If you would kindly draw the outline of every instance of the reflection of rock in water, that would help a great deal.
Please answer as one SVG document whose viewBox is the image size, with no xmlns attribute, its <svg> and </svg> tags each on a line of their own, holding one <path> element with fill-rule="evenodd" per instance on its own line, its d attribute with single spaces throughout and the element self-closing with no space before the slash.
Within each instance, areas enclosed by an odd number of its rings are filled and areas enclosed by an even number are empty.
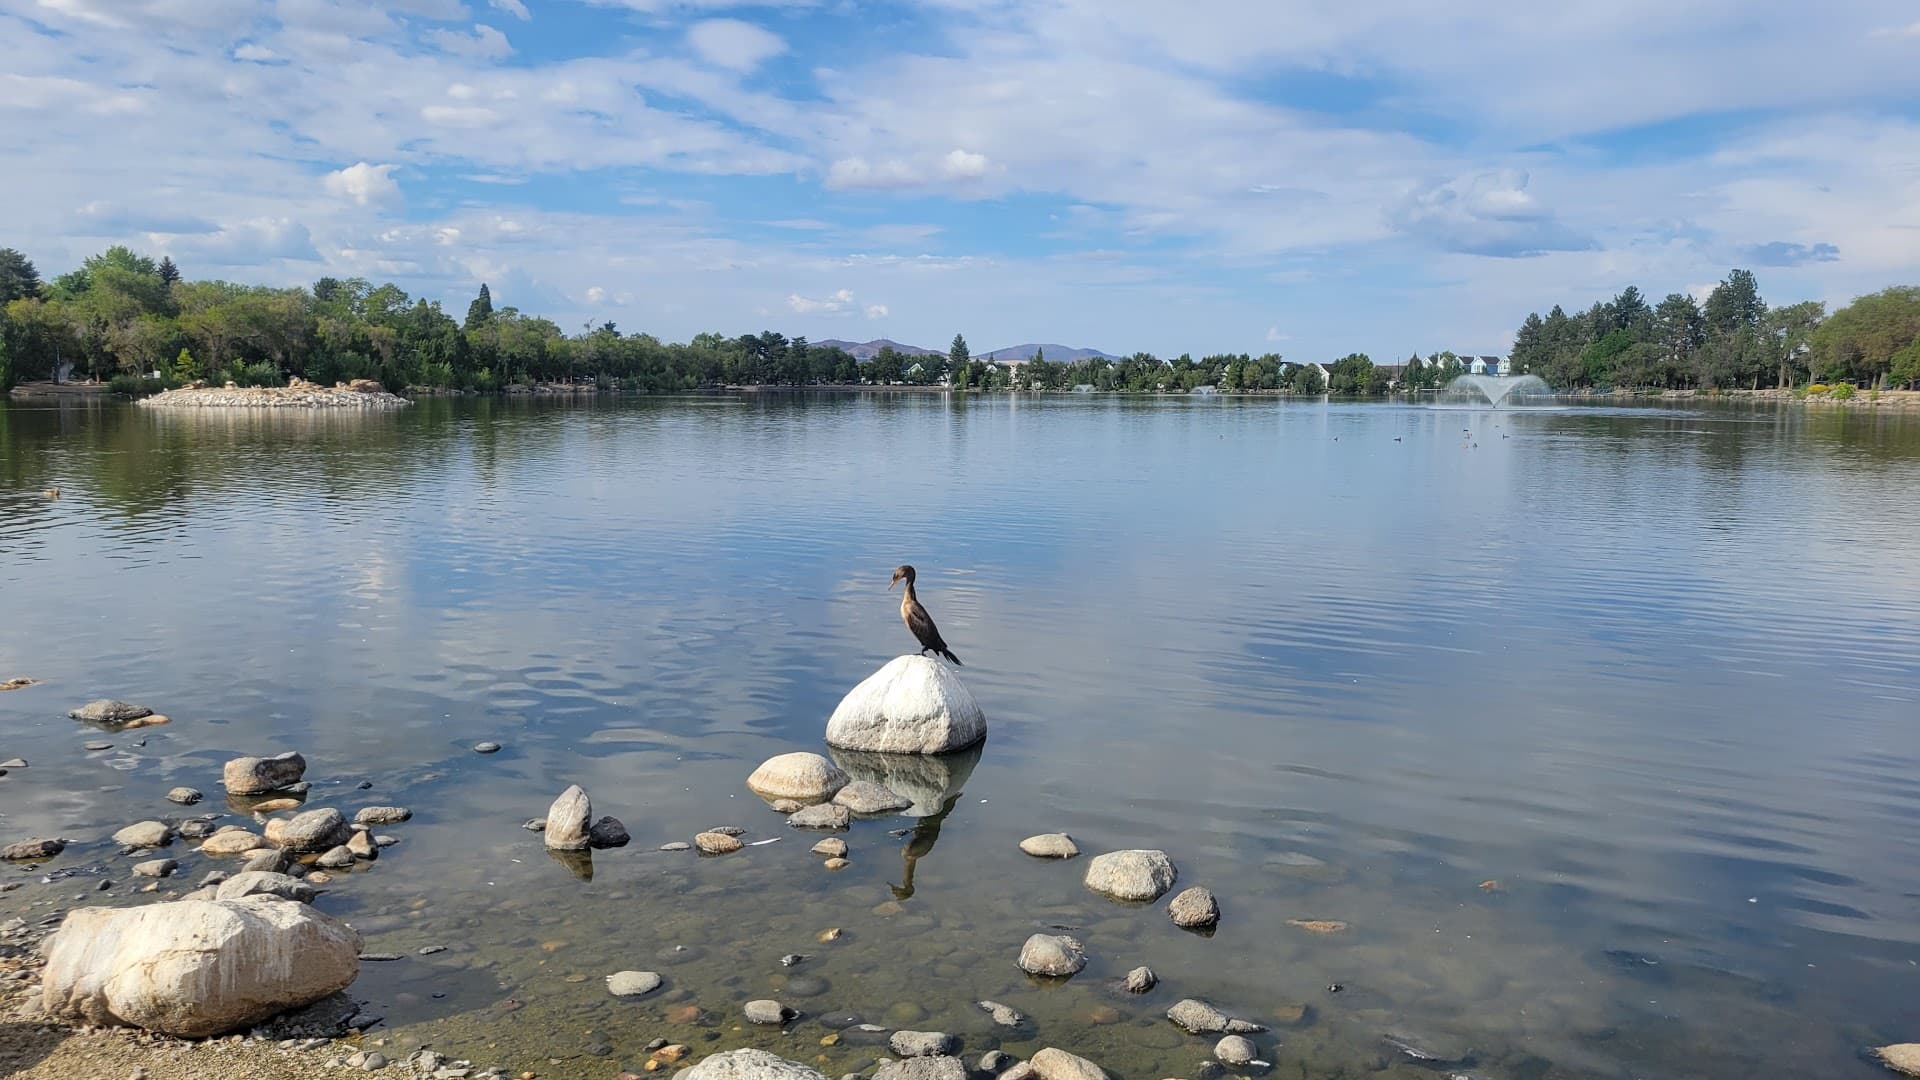
<svg viewBox="0 0 1920 1080">
<path fill-rule="evenodd" d="M 591 881 L 593 877 L 593 865 L 591 852 L 586 849 L 571 851 L 546 848 L 547 853 L 554 861 L 567 868 L 570 873 L 581 881 Z"/>
<path fill-rule="evenodd" d="M 877 783 L 913 801 L 913 805 L 903 813 L 908 816 L 927 817 L 943 813 L 951 798 L 958 794 L 980 759 L 985 745 L 984 741 L 962 751 L 945 755 L 909 755 L 829 749 L 833 760 L 852 779 Z"/>
</svg>

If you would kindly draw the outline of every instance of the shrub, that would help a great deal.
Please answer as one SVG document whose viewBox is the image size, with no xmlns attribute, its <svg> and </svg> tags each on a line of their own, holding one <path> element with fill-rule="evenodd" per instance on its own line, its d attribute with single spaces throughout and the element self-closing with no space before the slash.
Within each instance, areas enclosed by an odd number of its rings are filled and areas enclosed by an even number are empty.
<svg viewBox="0 0 1920 1080">
<path fill-rule="evenodd" d="M 113 376 L 108 384 L 112 393 L 132 398 L 140 398 L 176 388 L 181 385 L 180 381 L 167 377 L 150 377 L 124 373 Z"/>
<path fill-rule="evenodd" d="M 1828 385 L 1821 383 L 1813 383 L 1805 388 L 1805 393 L 1811 395 L 1823 395 L 1828 393 L 1829 389 Z"/>
<path fill-rule="evenodd" d="M 1872 402 L 1878 402 L 1881 398 L 1881 391 L 1877 387 L 1869 391 L 1868 400 Z"/>
<path fill-rule="evenodd" d="M 1830 397 L 1836 400 L 1845 401 L 1854 396 L 1856 389 L 1850 382 L 1834 385 L 1830 392 Z"/>
</svg>

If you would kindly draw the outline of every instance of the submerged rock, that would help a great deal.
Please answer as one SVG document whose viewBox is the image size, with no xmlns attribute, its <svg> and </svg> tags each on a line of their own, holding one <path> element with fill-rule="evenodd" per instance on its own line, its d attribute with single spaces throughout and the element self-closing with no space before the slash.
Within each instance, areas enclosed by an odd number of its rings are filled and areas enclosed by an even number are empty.
<svg viewBox="0 0 1920 1080">
<path fill-rule="evenodd" d="M 1210 891 L 1204 887 L 1194 886 L 1177 895 L 1169 905 L 1169 916 L 1176 925 L 1186 929 L 1211 929 L 1217 925 L 1220 914 L 1216 899 Z"/>
<path fill-rule="evenodd" d="M 182 786 L 171 789 L 165 797 L 169 801 L 181 805 L 195 805 L 205 797 L 199 790 L 189 787 Z"/>
<path fill-rule="evenodd" d="M 795 813 L 788 818 L 788 825 L 797 828 L 830 829 L 847 829 L 850 825 L 851 815 L 846 807 L 831 803 L 823 803 L 807 807 Z"/>
<path fill-rule="evenodd" d="M 132 872 L 138 876 L 153 878 L 164 878 L 172 875 L 179 865 L 176 860 L 168 858 L 144 861 L 136 864 L 132 867 Z"/>
<path fill-rule="evenodd" d="M 1229 1017 L 1207 1002 L 1196 999 L 1184 999 L 1170 1008 L 1166 1014 L 1169 1020 L 1192 1034 L 1250 1034 L 1265 1031 L 1264 1027 L 1253 1022 Z"/>
<path fill-rule="evenodd" d="M 784 798 L 807 802 L 815 802 L 832 798 L 849 780 L 842 770 L 822 755 L 806 751 L 779 755 L 767 760 L 750 775 L 746 784 L 755 793 L 770 799 Z"/>
<path fill-rule="evenodd" d="M 305 759 L 296 752 L 287 752 L 270 758 L 244 757 L 228 761 L 223 767 L 223 785 L 228 793 L 234 795 L 264 794 L 282 789 L 300 781 L 306 767 Z"/>
<path fill-rule="evenodd" d="M 1158 979 L 1156 974 L 1149 968 L 1145 966 L 1140 966 L 1128 971 L 1123 980 L 1123 987 L 1128 993 L 1139 994 L 1149 992 L 1157 985 Z"/>
<path fill-rule="evenodd" d="M 833 802 L 845 807 L 855 814 L 870 815 L 888 814 L 910 808 L 913 804 L 911 800 L 881 785 L 865 780 L 852 780 L 833 797 Z"/>
<path fill-rule="evenodd" d="M 307 906 L 264 897 L 218 901 L 185 900 L 120 910 L 89 908 L 73 911 L 47 943 L 41 1002 L 48 1015 L 84 1023 L 131 1025 L 179 1037 L 200 1038 L 246 1027 L 286 1010 L 300 1007 L 347 987 L 357 975 L 361 939 L 355 930 Z"/>
<path fill-rule="evenodd" d="M 835 748 L 830 751 L 832 758 L 854 780 L 868 780 L 913 801 L 912 805 L 902 812 L 905 816 L 926 817 L 938 815 L 949 808 L 964 786 L 981 757 L 984 744 L 978 743 L 971 747 L 954 753 L 939 755 L 864 752 Z"/>
<path fill-rule="evenodd" d="M 545 844 L 549 849 L 574 851 L 586 849 L 590 843 L 591 802 L 585 790 L 576 784 L 569 787 L 554 801 L 549 810 L 543 835 Z"/>
<path fill-rule="evenodd" d="M 913 754 L 944 754 L 969 747 L 986 737 L 986 717 L 952 668 L 922 656 L 902 656 L 892 660 L 849 692 L 830 717 L 825 736 L 829 745 L 847 750 Z"/>
<path fill-rule="evenodd" d="M 333 808 L 320 808 L 303 812 L 288 818 L 277 818 L 267 822 L 263 831 L 267 841 L 285 850 L 300 853 L 323 851 L 345 844 L 353 834 L 341 812 Z"/>
<path fill-rule="evenodd" d="M 709 1056 L 685 1072 L 683 1080 L 827 1080 L 822 1074 L 806 1065 L 786 1060 L 768 1052 L 754 1049 L 740 1049 Z"/>
<path fill-rule="evenodd" d="M 1156 850 L 1125 850 L 1098 855 L 1089 862 L 1084 881 L 1088 888 L 1116 900 L 1141 902 L 1156 900 L 1170 888 L 1177 876 L 1176 868 L 1164 852 Z"/>
<path fill-rule="evenodd" d="M 980 1000 L 976 1004 L 982 1009 L 988 1012 L 997 1025 L 1011 1028 L 1020 1026 L 1026 1019 L 1024 1015 L 1012 1007 L 990 1000 Z"/>
<path fill-rule="evenodd" d="M 1047 1047 L 1037 1052 L 1028 1060 L 1041 1080 L 1108 1080 L 1108 1075 L 1099 1066 L 1088 1060 L 1055 1048 Z"/>
<path fill-rule="evenodd" d="M 1020 842 L 1020 850 L 1033 857 L 1064 859 L 1080 855 L 1080 850 L 1069 835 L 1062 833 L 1051 833 L 1032 836 Z"/>
<path fill-rule="evenodd" d="M 1018 959 L 1018 966 L 1029 974 L 1053 977 L 1069 977 L 1083 969 L 1087 963 L 1083 948 L 1076 939 L 1063 935 L 1033 934 L 1024 944 Z"/>
<path fill-rule="evenodd" d="M 411 819 L 412 811 L 406 807 L 388 806 L 370 806 L 359 809 L 354 818 L 355 824 L 372 825 L 387 825 L 403 823 Z"/>
<path fill-rule="evenodd" d="M 913 1057 L 900 1061 L 891 1061 L 882 1065 L 874 1074 L 874 1080 L 966 1080 L 966 1066 L 959 1058 L 948 1056 L 932 1056 L 928 1057 Z"/>
<path fill-rule="evenodd" d="M 144 706 L 111 699 L 98 699 L 71 710 L 67 714 L 71 719 L 97 724 L 120 724 L 154 715 L 153 710 Z"/>
</svg>

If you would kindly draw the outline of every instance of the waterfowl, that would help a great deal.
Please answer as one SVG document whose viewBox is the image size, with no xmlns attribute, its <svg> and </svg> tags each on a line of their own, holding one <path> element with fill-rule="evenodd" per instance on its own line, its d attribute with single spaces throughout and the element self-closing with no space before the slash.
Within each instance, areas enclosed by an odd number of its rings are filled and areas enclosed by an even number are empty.
<svg viewBox="0 0 1920 1080">
<path fill-rule="evenodd" d="M 911 565 L 901 565 L 894 571 L 888 590 L 896 583 L 905 580 L 905 589 L 900 608 L 901 616 L 907 627 L 921 645 L 921 656 L 930 651 L 944 657 L 957 666 L 962 666 L 961 662 L 947 646 L 925 607 L 918 600 L 915 589 L 916 571 Z"/>
<path fill-rule="evenodd" d="M 61 496 L 61 489 L 58 487 L 53 487 L 45 490 L 43 494 L 48 500 L 58 500 Z"/>
</svg>

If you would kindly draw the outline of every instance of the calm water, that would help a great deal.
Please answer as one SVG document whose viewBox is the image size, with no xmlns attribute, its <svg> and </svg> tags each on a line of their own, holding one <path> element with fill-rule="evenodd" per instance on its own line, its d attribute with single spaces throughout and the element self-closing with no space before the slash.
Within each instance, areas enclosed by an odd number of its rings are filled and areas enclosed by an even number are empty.
<svg viewBox="0 0 1920 1080">
<path fill-rule="evenodd" d="M 1481 1077 L 1878 1077 L 1860 1049 L 1920 1035 L 1920 416 L 1704 408 L 1489 411 L 1237 401 L 946 400 L 916 396 L 576 404 L 431 401 L 378 417 L 165 414 L 112 405 L 0 406 L 0 673 L 46 680 L 0 697 L 0 755 L 33 763 L 0 779 L 0 836 L 76 839 L 55 866 L 125 865 L 106 837 L 125 823 L 174 812 L 160 796 L 178 783 L 215 793 L 226 756 L 298 749 L 310 759 L 311 805 L 410 805 L 401 844 L 321 900 L 383 951 L 449 950 L 368 967 L 352 992 L 389 1017 L 389 1035 L 552 1075 L 611 1076 L 657 1034 L 709 1049 L 762 1045 L 839 1075 L 874 1058 L 857 1033 L 823 1049 L 821 1013 L 962 1033 L 969 1053 L 1061 1045 L 1130 1080 L 1189 1075 L 1211 1046 L 1160 1019 L 1173 1000 L 1194 995 L 1275 1027 L 1257 1041 L 1279 1077 L 1434 1076 L 1381 1041 L 1389 1031 L 1466 1062 L 1441 1069 Z M 857 823 L 850 870 L 831 875 L 741 784 L 763 757 L 813 748 L 839 695 L 910 642 L 884 589 L 895 564 L 909 561 L 993 728 L 978 758 L 932 765 L 913 782 L 958 793 L 944 818 Z M 1039 863 L 1016 851 L 1024 835 L 1059 829 L 1090 851 L 1156 846 L 1220 897 L 1225 919 L 1211 939 L 1085 892 L 1079 863 Z M 571 781 L 633 831 L 632 847 L 594 854 L 587 882 L 518 827 Z M 93 754 L 65 709 L 100 695 L 140 701 L 175 718 Z M 1024 937 L 1052 924 L 1075 927 L 1093 962 L 1063 986 L 1033 985 L 1012 964 Z M 718 823 L 781 841 L 716 860 L 652 850 Z M 60 909 L 91 884 L 22 877 L 0 916 Z M 769 995 L 812 1014 L 789 1031 L 737 1031 L 740 1002 Z M 623 967 L 661 970 L 669 989 L 639 1003 L 610 1000 L 601 977 Z M 1107 981 L 1144 962 L 1164 981 L 1144 999 L 1112 994 Z M 1021 1031 L 994 1029 L 975 999 L 1009 1003 L 1033 1018 Z M 1317 937 L 1285 921 L 1341 919 L 1345 933 Z M 177 843 L 186 883 L 212 866 Z M 689 1002 L 709 1012 L 704 1024 L 666 1019 Z"/>
</svg>

